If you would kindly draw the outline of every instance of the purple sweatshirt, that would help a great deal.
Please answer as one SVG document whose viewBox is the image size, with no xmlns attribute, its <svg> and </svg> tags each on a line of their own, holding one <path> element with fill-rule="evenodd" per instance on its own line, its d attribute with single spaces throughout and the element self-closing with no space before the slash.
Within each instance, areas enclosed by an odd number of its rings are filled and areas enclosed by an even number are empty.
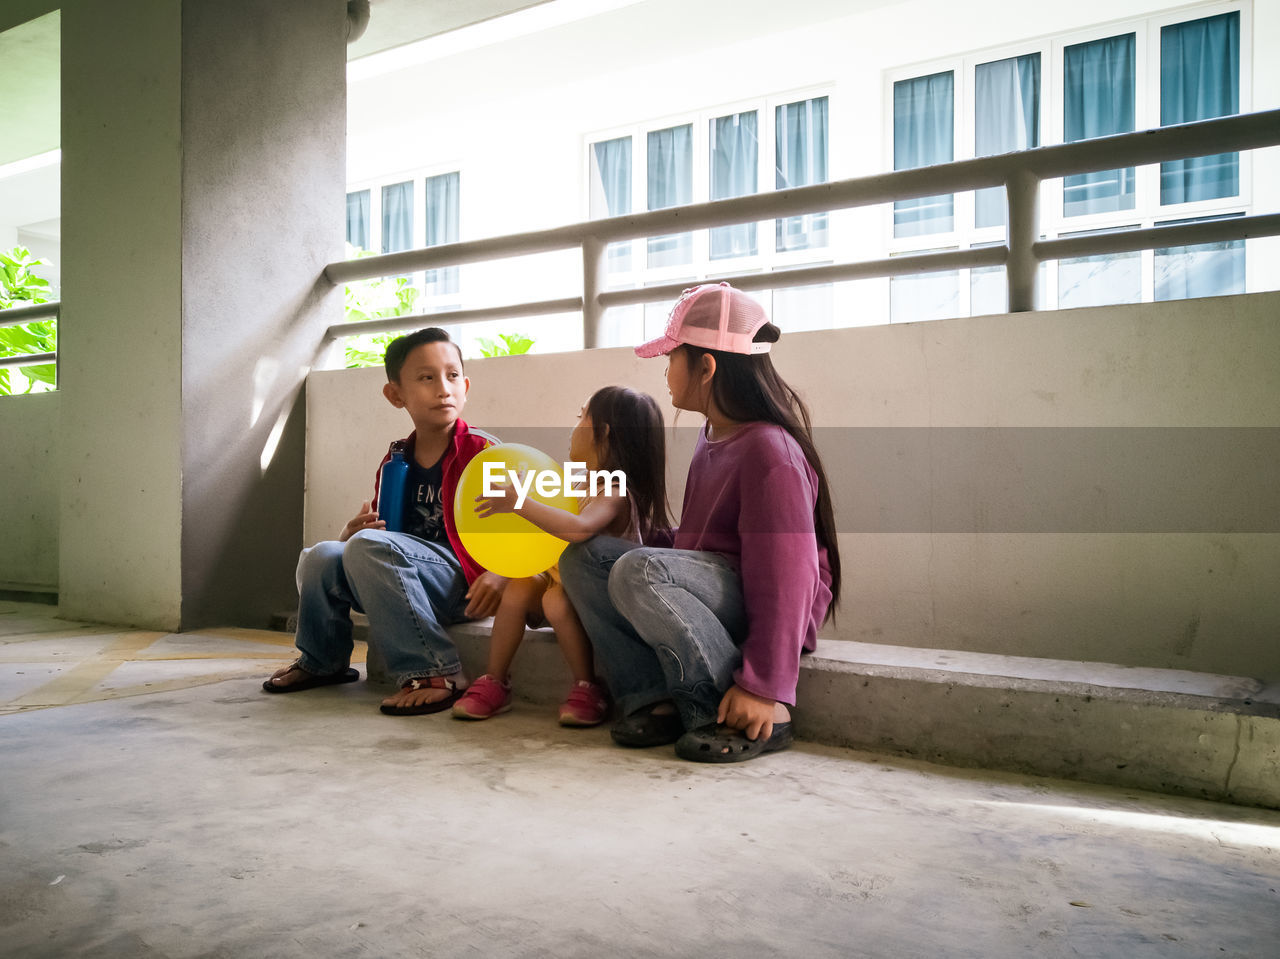
<svg viewBox="0 0 1280 959">
<path fill-rule="evenodd" d="M 679 529 L 674 538 L 675 548 L 722 553 L 736 563 L 741 576 L 748 630 L 742 649 L 743 661 L 733 680 L 742 689 L 765 698 L 794 705 L 801 650 L 813 651 L 817 633 L 831 601 L 831 578 L 826 549 L 817 542 L 814 519 L 818 487 L 817 477 L 796 441 L 780 426 L 759 422 L 745 425 L 723 441 L 709 441 L 704 430 L 698 440 L 688 474 Z"/>
</svg>

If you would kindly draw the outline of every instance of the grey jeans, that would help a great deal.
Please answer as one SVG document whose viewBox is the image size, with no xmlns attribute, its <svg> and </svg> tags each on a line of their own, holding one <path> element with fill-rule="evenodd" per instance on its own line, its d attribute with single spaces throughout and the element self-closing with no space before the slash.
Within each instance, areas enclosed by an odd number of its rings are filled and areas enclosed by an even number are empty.
<svg viewBox="0 0 1280 959">
<path fill-rule="evenodd" d="M 643 547 L 621 539 L 598 537 L 566 548 L 559 564 L 562 583 L 592 643 L 598 666 L 624 716 L 668 698 L 674 701 L 687 730 L 715 722 L 720 700 L 733 683 L 732 675 L 741 663 L 740 645 L 746 636 L 746 622 L 739 573 L 725 557 L 715 553 Z"/>
</svg>

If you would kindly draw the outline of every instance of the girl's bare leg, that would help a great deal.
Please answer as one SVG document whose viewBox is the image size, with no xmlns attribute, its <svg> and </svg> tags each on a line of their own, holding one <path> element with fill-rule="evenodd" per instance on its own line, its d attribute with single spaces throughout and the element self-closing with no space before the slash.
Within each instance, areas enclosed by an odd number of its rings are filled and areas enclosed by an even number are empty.
<svg viewBox="0 0 1280 959">
<path fill-rule="evenodd" d="M 589 640 L 581 623 L 568 598 L 559 584 L 552 584 L 542 596 L 542 610 L 549 624 L 553 627 L 558 642 L 575 681 L 596 682 L 592 651 Z"/>
<path fill-rule="evenodd" d="M 506 586 L 491 630 L 490 646 L 487 673 L 501 681 L 506 681 L 513 661 L 524 635 L 529 614 L 541 615 L 542 599 L 545 588 L 544 581 L 536 577 L 511 580 Z"/>
</svg>

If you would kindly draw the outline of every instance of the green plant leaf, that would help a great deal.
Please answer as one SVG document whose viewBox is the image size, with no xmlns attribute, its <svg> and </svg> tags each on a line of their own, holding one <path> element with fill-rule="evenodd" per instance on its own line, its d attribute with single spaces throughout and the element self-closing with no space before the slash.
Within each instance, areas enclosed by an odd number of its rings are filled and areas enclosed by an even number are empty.
<svg viewBox="0 0 1280 959">
<path fill-rule="evenodd" d="M 17 246 L 8 251 L 0 251 L 0 309 L 50 302 L 50 285 L 47 279 L 38 276 L 31 270 L 50 261 L 32 257 L 28 248 Z M 0 327 L 0 355 L 9 356 L 56 351 L 56 320 L 45 319 L 18 326 Z M 24 382 L 28 385 L 25 392 L 32 392 L 38 386 L 56 387 L 56 371 L 53 363 L 24 368 L 21 374 L 10 375 L 9 370 L 0 370 L 0 395 L 11 395 L 14 387 Z"/>
<path fill-rule="evenodd" d="M 56 366 L 52 364 L 41 364 L 22 368 L 22 372 L 31 383 L 26 391 L 30 393 L 36 382 L 46 383 L 50 386 L 56 386 Z"/>
</svg>

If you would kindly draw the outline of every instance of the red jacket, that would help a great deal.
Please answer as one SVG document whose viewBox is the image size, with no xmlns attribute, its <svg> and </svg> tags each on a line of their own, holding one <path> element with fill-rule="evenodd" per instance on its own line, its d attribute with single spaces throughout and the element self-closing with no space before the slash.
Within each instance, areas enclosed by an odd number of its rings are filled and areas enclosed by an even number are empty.
<svg viewBox="0 0 1280 959">
<path fill-rule="evenodd" d="M 453 510 L 453 504 L 459 479 L 465 467 L 476 454 L 499 441 L 491 435 L 470 427 L 460 418 L 455 425 L 451 446 L 446 450 L 443 460 L 443 479 L 442 483 L 443 513 L 448 540 L 459 560 L 469 585 L 484 571 L 464 548 L 458 535 Z M 377 512 L 382 467 L 392 458 L 390 448 L 379 464 L 375 477 L 375 489 L 372 509 Z M 416 430 L 404 440 L 406 460 L 413 460 L 416 438 Z"/>
</svg>

